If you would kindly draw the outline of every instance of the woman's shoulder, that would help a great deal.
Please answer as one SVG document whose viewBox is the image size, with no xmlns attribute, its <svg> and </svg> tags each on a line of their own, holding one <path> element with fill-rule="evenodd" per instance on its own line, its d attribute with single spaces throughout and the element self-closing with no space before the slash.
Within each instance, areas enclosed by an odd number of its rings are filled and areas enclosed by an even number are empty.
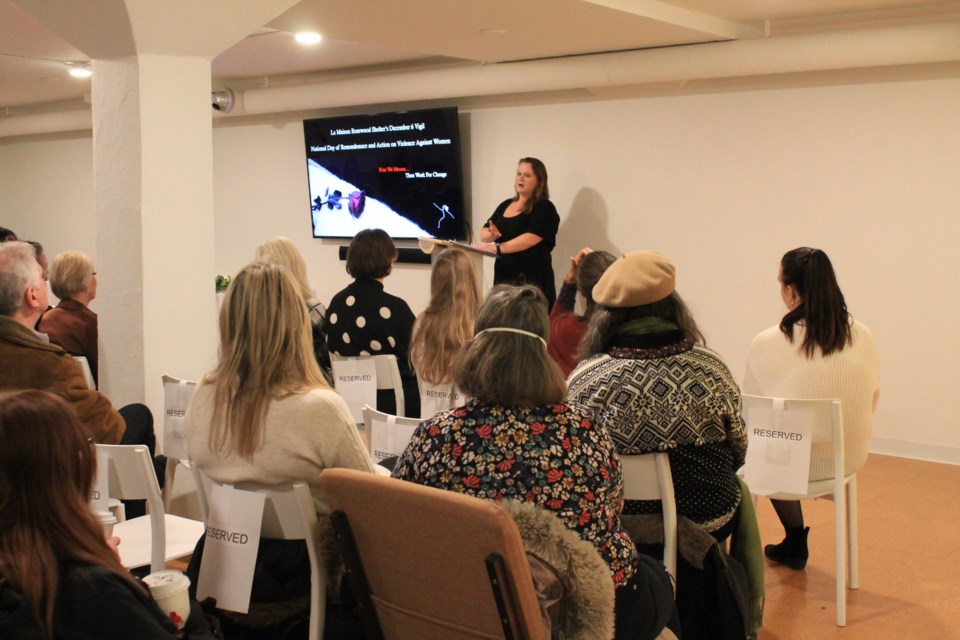
<svg viewBox="0 0 960 640">
<path fill-rule="evenodd" d="M 544 198 L 537 201 L 532 208 L 532 213 L 546 214 L 559 217 L 555 205 L 548 199 Z"/>
<path fill-rule="evenodd" d="M 316 424 L 316 419 L 320 417 L 326 424 L 347 425 L 352 425 L 353 421 L 349 410 L 343 398 L 334 389 L 327 387 L 315 387 L 301 393 L 293 394 L 276 402 L 287 411 L 296 416 L 300 416 L 308 427 L 313 428 Z"/>
</svg>

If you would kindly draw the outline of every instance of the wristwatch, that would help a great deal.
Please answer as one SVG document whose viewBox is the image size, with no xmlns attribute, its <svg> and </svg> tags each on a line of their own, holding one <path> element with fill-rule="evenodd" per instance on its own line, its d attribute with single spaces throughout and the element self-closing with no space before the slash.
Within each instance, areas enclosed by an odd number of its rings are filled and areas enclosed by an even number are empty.
<svg viewBox="0 0 960 640">
<path fill-rule="evenodd" d="M 495 242 L 494 244 L 496 249 L 496 253 L 497 257 L 501 257 L 502 256 L 501 243 L 499 242 Z"/>
</svg>

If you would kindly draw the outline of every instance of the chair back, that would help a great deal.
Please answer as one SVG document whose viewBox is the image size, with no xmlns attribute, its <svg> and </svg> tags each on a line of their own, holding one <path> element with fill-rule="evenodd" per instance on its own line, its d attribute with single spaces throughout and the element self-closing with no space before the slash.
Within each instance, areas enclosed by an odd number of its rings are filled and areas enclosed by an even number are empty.
<svg viewBox="0 0 960 640">
<path fill-rule="evenodd" d="M 376 463 L 393 456 L 398 456 L 402 454 L 421 421 L 417 419 L 391 415 L 378 411 L 367 404 L 363 409 L 364 422 L 371 458 Z"/>
<path fill-rule="evenodd" d="M 205 522 L 209 525 L 209 500 L 214 487 L 231 487 L 237 490 L 264 494 L 264 506 L 260 534 L 261 538 L 285 540 L 304 540 L 308 552 L 311 574 L 311 605 L 309 629 L 309 640 L 320 640 L 324 623 L 326 588 L 326 575 L 322 567 L 319 546 L 319 526 L 316 512 L 309 486 L 303 482 L 284 485 L 267 485 L 251 482 L 228 484 L 209 479 L 194 465 L 192 469 L 199 488 L 209 484 L 211 490 L 201 502 L 206 506 L 204 513 Z M 229 572 L 231 565 L 227 563 L 222 567 Z"/>
<path fill-rule="evenodd" d="M 96 390 L 97 387 L 94 380 L 88 359 L 84 356 L 75 356 L 73 357 L 79 366 L 80 366 L 89 389 Z"/>
<path fill-rule="evenodd" d="M 524 547 L 516 526 L 507 514 L 493 502 L 348 469 L 326 469 L 319 479 L 331 508 L 337 543 L 348 569 L 348 577 L 360 603 L 360 617 L 366 627 L 366 636 L 393 639 L 420 638 L 443 638 L 453 640 L 484 638 L 543 639 L 545 630 Z"/>
<path fill-rule="evenodd" d="M 421 419 L 428 419 L 437 414 L 465 404 L 469 401 L 469 397 L 450 383 L 435 385 L 418 378 L 418 382 L 420 393 Z"/>
<path fill-rule="evenodd" d="M 164 387 L 163 452 L 167 458 L 163 489 L 161 493 L 165 511 L 169 512 L 171 503 L 177 467 L 181 464 L 187 464 L 188 455 L 183 427 L 186 410 L 195 392 L 197 383 L 172 377 L 163 373 L 162 380 Z"/>
<path fill-rule="evenodd" d="M 161 571 L 165 568 L 166 538 L 164 511 L 158 483 L 149 451 L 145 445 L 110 445 L 96 444 L 98 459 L 106 461 L 109 492 L 109 497 L 127 500 L 146 500 L 150 519 L 151 539 L 151 572 Z"/>
<path fill-rule="evenodd" d="M 663 562 L 671 576 L 677 579 L 677 548 L 678 544 L 677 531 L 678 527 L 676 505 L 672 475 L 668 454 L 663 451 L 639 455 L 619 455 L 624 485 L 624 498 L 628 500 L 661 500 L 664 531 L 664 549 Z"/>
<path fill-rule="evenodd" d="M 376 390 L 393 390 L 396 400 L 397 415 L 405 415 L 405 402 L 403 388 L 396 356 L 391 354 L 345 357 L 330 353 L 336 389 L 344 398 L 357 424 L 363 423 L 363 405 L 377 406 Z"/>
</svg>

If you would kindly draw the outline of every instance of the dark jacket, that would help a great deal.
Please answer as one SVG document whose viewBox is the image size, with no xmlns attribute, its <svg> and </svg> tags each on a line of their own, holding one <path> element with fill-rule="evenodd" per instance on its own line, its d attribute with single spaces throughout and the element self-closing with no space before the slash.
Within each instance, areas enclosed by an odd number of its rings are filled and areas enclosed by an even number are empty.
<svg viewBox="0 0 960 640">
<path fill-rule="evenodd" d="M 32 389 L 45 390 L 61 396 L 71 405 L 80 420 L 97 442 L 103 444 L 119 444 L 125 429 L 124 420 L 111 404 L 108 398 L 97 391 L 88 388 L 81 368 L 66 351 L 59 346 L 46 342 L 29 329 L 6 316 L 0 316 L 0 390 L 19 390 Z"/>
</svg>

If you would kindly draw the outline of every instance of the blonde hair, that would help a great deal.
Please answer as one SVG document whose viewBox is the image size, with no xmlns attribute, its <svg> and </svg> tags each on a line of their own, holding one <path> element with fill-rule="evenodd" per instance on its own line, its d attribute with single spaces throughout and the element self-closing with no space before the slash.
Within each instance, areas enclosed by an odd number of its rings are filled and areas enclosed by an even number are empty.
<svg viewBox="0 0 960 640">
<path fill-rule="evenodd" d="M 248 461 L 263 444 L 265 419 L 271 402 L 315 388 L 329 388 L 314 357 L 309 317 L 294 278 L 285 267 L 271 262 L 253 262 L 242 269 L 229 285 L 219 318 L 221 338 L 218 367 L 205 376 L 204 382 L 214 385 L 214 407 L 209 442 L 210 450 L 220 453 L 235 452 Z"/>
<path fill-rule="evenodd" d="M 541 406 L 564 402 L 567 392 L 566 383 L 559 367 L 549 355 L 545 346 L 537 336 L 548 342 L 549 322 L 545 297 L 540 289 L 531 285 L 519 286 L 499 285 L 493 289 L 479 310 L 475 325 L 475 336 L 464 345 L 456 359 L 453 374 L 455 384 L 467 394 L 481 401 L 509 406 Z M 535 334 L 534 336 L 502 331 L 484 333 L 484 329 L 511 328 Z"/>
<path fill-rule="evenodd" d="M 306 267 L 304 259 L 292 241 L 284 237 L 276 237 L 262 243 L 255 250 L 255 260 L 275 262 L 287 268 L 296 282 L 301 295 L 305 301 L 314 297 L 314 293 L 308 282 Z"/>
<path fill-rule="evenodd" d="M 49 270 L 49 278 L 52 291 L 59 299 L 71 299 L 85 290 L 90 278 L 94 272 L 93 262 L 85 253 L 78 251 L 68 251 L 58 254 L 54 259 Z"/>
<path fill-rule="evenodd" d="M 467 253 L 459 249 L 449 248 L 442 252 L 433 264 L 431 279 L 431 300 L 426 310 L 419 315 L 414 325 L 410 346 L 410 362 L 420 378 L 431 384 L 442 384 L 450 381 L 453 361 L 463 344 L 469 340 L 473 334 L 474 322 L 482 299 L 475 269 Z"/>
</svg>

